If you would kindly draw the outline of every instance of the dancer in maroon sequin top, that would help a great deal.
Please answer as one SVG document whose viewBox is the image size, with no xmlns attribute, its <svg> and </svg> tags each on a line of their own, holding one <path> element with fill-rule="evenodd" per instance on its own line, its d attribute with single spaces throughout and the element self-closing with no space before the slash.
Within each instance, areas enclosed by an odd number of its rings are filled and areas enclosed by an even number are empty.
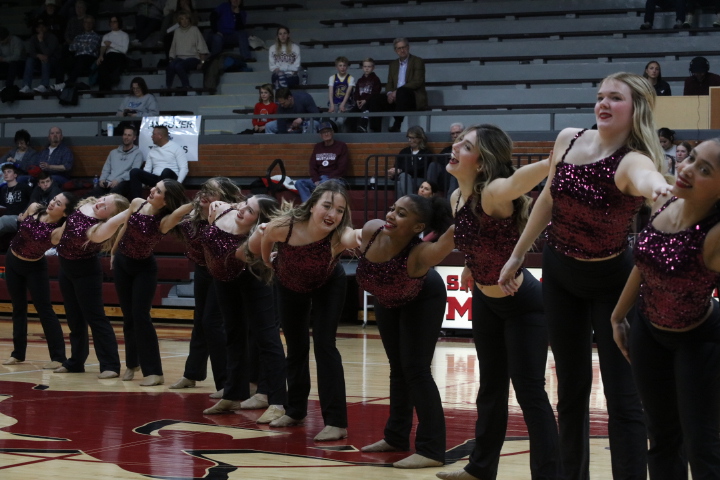
<svg viewBox="0 0 720 480">
<path fill-rule="evenodd" d="M 27 342 L 27 293 L 30 292 L 33 304 L 38 314 L 48 346 L 51 361 L 44 366 L 45 369 L 56 369 L 66 360 L 64 339 L 60 324 L 51 304 L 48 268 L 44 253 L 59 241 L 61 232 L 60 227 L 69 213 L 73 211 L 78 199 L 71 193 L 60 193 L 51 200 L 47 207 L 36 203 L 29 206 L 26 212 L 19 216 L 20 224 L 17 233 L 11 242 L 6 258 L 5 269 L 6 285 L 12 302 L 13 338 L 13 350 L 9 359 L 3 362 L 4 365 L 13 365 L 25 361 Z"/>
<path fill-rule="evenodd" d="M 256 422 L 269 423 L 285 414 L 284 405 L 286 401 L 286 373 L 285 358 L 276 315 L 276 304 L 272 287 L 268 282 L 271 273 L 268 267 L 259 259 L 247 258 L 245 245 L 246 241 L 260 223 L 267 223 L 276 212 L 279 203 L 272 197 L 265 195 L 255 195 L 234 205 L 216 201 L 211 205 L 209 219 L 210 225 L 203 233 L 203 243 L 206 263 L 212 276 L 218 302 L 223 316 L 226 335 L 227 376 L 221 400 L 202 413 L 209 414 L 220 414 L 242 409 L 268 409 Z M 249 364 L 251 351 L 249 345 L 257 346 L 260 368 L 258 392 L 251 397 L 249 392 L 250 374 Z"/>
<path fill-rule="evenodd" d="M 688 460 L 693 478 L 720 478 L 720 375 L 720 310 L 712 295 L 720 280 L 720 138 L 700 143 L 683 162 L 678 165 L 676 182 L 672 189 L 673 198 L 661 197 L 654 204 L 655 213 L 646 228 L 639 234 L 635 247 L 635 265 L 612 316 L 615 340 L 631 364 L 645 412 L 650 442 L 648 465 L 651 480 L 687 479 Z M 637 299 L 639 317 L 631 324 L 625 319 Z"/>
<path fill-rule="evenodd" d="M 390 412 L 382 440 L 361 448 L 366 452 L 406 451 L 410 449 L 410 437 L 413 421 L 413 411 L 417 412 L 418 422 L 415 444 L 416 453 L 393 464 L 398 468 L 414 468 L 437 467 L 445 464 L 445 423 L 441 398 L 431 371 L 431 363 L 444 317 L 447 295 L 442 277 L 431 267 L 442 261 L 453 249 L 453 227 L 449 228 L 436 242 L 424 242 L 417 236 L 428 227 L 437 228 L 444 223 L 442 216 L 448 213 L 437 205 L 447 200 L 437 197 L 431 200 L 412 194 L 397 200 L 384 220 L 370 220 L 360 232 L 362 236 L 361 252 L 357 269 L 357 283 L 375 297 L 375 309 L 377 324 L 390 365 Z"/>
<path fill-rule="evenodd" d="M 189 344 L 189 351 L 182 377 L 168 388 L 173 389 L 191 388 L 196 386 L 196 382 L 205 380 L 207 376 L 207 364 L 210 359 L 216 393 L 212 394 L 212 398 L 221 398 L 226 379 L 227 356 L 225 352 L 226 340 L 222 314 L 219 308 L 212 277 L 206 266 L 202 241 L 204 229 L 208 227 L 209 208 L 212 202 L 219 201 L 230 203 L 239 203 L 243 198 L 239 188 L 227 177 L 215 177 L 205 182 L 193 201 L 193 211 L 179 225 L 186 244 L 186 256 L 195 263 L 193 286 L 195 305 L 193 320 L 193 327 Z"/>
<path fill-rule="evenodd" d="M 652 112 L 655 102 L 655 91 L 646 79 L 630 73 L 618 73 L 606 77 L 600 86 L 595 107 L 597 130 L 564 129 L 556 141 L 547 183 L 533 208 L 527 225 L 500 276 L 499 282 L 505 293 L 514 293 L 518 287 L 514 277 L 526 252 L 550 222 L 548 243 L 543 250 L 543 298 L 558 380 L 558 416 L 561 455 L 565 479 L 584 479 L 589 477 L 589 400 L 592 387 L 592 363 L 593 335 L 598 350 L 603 386 L 608 408 L 609 436 L 613 477 L 629 479 L 646 479 L 647 438 L 642 409 L 629 366 L 613 340 L 609 318 L 632 267 L 632 254 L 626 243 L 633 216 L 642 201 L 668 192 L 670 188 L 661 173 L 664 156 L 657 137 Z"/>
<path fill-rule="evenodd" d="M 125 353 L 126 369 L 123 375 L 123 381 L 131 381 L 134 377 L 134 373 L 142 368 L 143 379 L 140 386 L 152 386 L 164 383 L 164 379 L 157 335 L 153 325 L 150 313 L 157 285 L 157 266 L 153 250 L 159 241 L 183 219 L 192 209 L 192 204 L 188 203 L 183 186 L 175 180 L 166 179 L 158 182 L 151 190 L 147 199 L 135 198 L 125 214 L 125 222 L 113 248 L 112 266 L 114 271 L 114 282 L 123 315 L 123 331 L 125 342 Z"/>
<path fill-rule="evenodd" d="M 547 328 L 542 301 L 541 284 L 526 269 L 519 270 L 515 276 L 521 287 L 515 296 L 506 295 L 496 283 L 503 265 L 513 249 L 527 220 L 530 198 L 525 195 L 545 178 L 549 169 L 549 160 L 543 160 L 514 170 L 512 157 L 513 143 L 509 136 L 497 126 L 485 124 L 468 127 L 455 141 L 446 170 L 457 179 L 459 187 L 450 198 L 455 207 L 455 246 L 464 253 L 465 263 L 461 284 L 472 289 L 472 329 L 479 367 L 480 386 L 477 398 L 477 416 L 474 447 L 467 464 L 463 470 L 437 473 L 439 478 L 462 480 L 495 479 L 507 430 L 509 389 L 511 380 L 527 426 L 530 442 L 530 478 L 556 479 L 559 474 L 558 434 L 554 414 L 544 387 L 548 347 Z"/>
<path fill-rule="evenodd" d="M 285 427 L 302 424 L 306 416 L 310 389 L 309 356 L 309 326 L 312 325 L 318 380 L 318 390 L 325 428 L 315 437 L 315 441 L 331 441 L 347 438 L 347 416 L 345 383 L 341 356 L 335 344 L 335 337 L 345 298 L 346 284 L 344 268 L 338 264 L 338 257 L 345 249 L 358 247 L 357 235 L 351 227 L 348 195 L 343 186 L 335 180 L 329 180 L 317 186 L 308 201 L 273 220 L 262 235 L 261 252 L 263 259 L 268 265 L 274 244 L 278 243 L 278 252 L 273 264 L 277 277 L 277 297 L 281 322 L 287 345 L 288 400 L 285 415 L 269 424 L 275 427 Z M 256 243 L 251 238 L 251 247 Z"/>
<path fill-rule="evenodd" d="M 129 204 L 125 198 L 115 193 L 98 198 L 91 197 L 80 202 L 76 211 L 69 216 L 63 228 L 63 233 L 57 248 L 60 265 L 59 282 L 64 301 L 67 323 L 70 330 L 71 356 L 61 366 L 54 370 L 55 373 L 82 372 L 89 353 L 88 325 L 92 331 L 93 341 L 100 368 L 99 378 L 113 378 L 119 376 L 120 366 L 116 336 L 104 310 L 102 289 L 103 273 L 98 253 L 103 250 L 107 251 L 111 249 L 113 236 L 116 235 L 126 216 L 119 214 L 127 210 Z"/>
</svg>

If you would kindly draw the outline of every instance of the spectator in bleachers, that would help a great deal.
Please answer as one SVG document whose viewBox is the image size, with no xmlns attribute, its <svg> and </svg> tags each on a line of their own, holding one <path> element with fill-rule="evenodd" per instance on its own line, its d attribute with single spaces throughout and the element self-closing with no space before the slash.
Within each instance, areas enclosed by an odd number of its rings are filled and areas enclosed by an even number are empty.
<svg viewBox="0 0 720 480">
<path fill-rule="evenodd" d="M 198 26 L 199 22 L 199 16 L 193 4 L 193 0 L 168 0 L 165 6 L 163 23 L 160 31 L 163 36 L 163 41 L 166 57 L 168 56 L 174 35 L 174 31 L 179 26 L 177 16 L 183 11 L 190 14 L 191 25 Z M 172 26 L 172 31 L 168 32 Z"/>
<path fill-rule="evenodd" d="M 309 169 L 310 179 L 300 179 L 294 182 L 302 202 L 308 200 L 318 184 L 334 178 L 345 184 L 342 178 L 345 174 L 350 161 L 346 143 L 334 140 L 334 133 L 332 125 L 328 122 L 322 122 L 319 127 L 319 133 L 322 140 L 314 146 L 309 162 Z"/>
<path fill-rule="evenodd" d="M 35 70 L 39 67 L 41 75 L 41 81 L 39 85 L 33 89 L 37 92 L 42 93 L 49 91 L 50 85 L 50 77 L 52 73 L 60 75 L 60 64 L 62 53 L 62 49 L 57 38 L 51 33 L 47 31 L 47 28 L 42 19 L 37 19 L 35 26 L 36 34 L 30 37 L 26 44 L 27 57 L 25 61 L 25 66 L 23 78 L 24 85 L 19 92 L 24 93 L 30 93 L 31 91 L 33 77 Z M 62 78 L 55 80 L 61 82 Z"/>
<path fill-rule="evenodd" d="M 689 154 L 693 148 L 691 144 L 686 141 L 684 141 L 676 146 L 676 164 L 682 162 Z M 670 172 L 674 174 L 676 172 Z"/>
<path fill-rule="evenodd" d="M 125 68 L 127 60 L 127 53 L 129 45 L 129 37 L 127 33 L 122 30 L 122 18 L 117 15 L 110 16 L 110 23 L 111 31 L 106 34 L 102 37 L 99 56 L 96 62 L 98 66 L 98 84 L 100 90 L 109 90 L 115 85 L 119 83 L 121 75 Z"/>
<path fill-rule="evenodd" d="M 675 139 L 675 131 L 665 127 L 658 129 L 658 138 L 666 156 L 675 157 L 676 152 L 676 148 L 674 143 Z"/>
<path fill-rule="evenodd" d="M 228 0 L 222 3 L 210 15 L 211 29 L 205 32 L 205 40 L 210 50 L 211 57 L 215 57 L 221 53 L 223 48 L 238 46 L 240 54 L 245 61 L 253 58 L 249 44 L 248 35 L 244 28 L 247 18 L 247 13 L 241 8 L 242 0 Z"/>
<path fill-rule="evenodd" d="M 149 151 L 143 169 L 137 168 L 130 170 L 129 183 L 130 199 L 141 197 L 143 184 L 153 186 L 161 180 L 169 178 L 182 183 L 188 172 L 188 159 L 183 147 L 170 139 L 167 127 L 163 126 L 155 126 L 151 138 L 154 145 Z"/>
<path fill-rule="evenodd" d="M 37 203 L 47 206 L 49 203 L 57 194 L 62 193 L 62 189 L 55 183 L 50 175 L 46 172 L 40 172 L 37 181 L 37 185 L 34 187 L 30 196 L 30 204 Z"/>
<path fill-rule="evenodd" d="M 298 114 L 303 115 L 313 113 L 319 113 L 319 110 L 313 99 L 308 93 L 301 91 L 291 92 L 289 88 L 282 88 L 276 91 L 276 102 L 279 106 L 277 114 Z M 317 129 L 319 123 L 316 119 L 300 116 L 296 119 L 278 118 L 277 120 L 268 122 L 265 127 L 265 134 L 290 133 L 304 133 L 305 129 L 310 130 L 309 125 L 310 120 L 314 122 L 315 129 Z"/>
<path fill-rule="evenodd" d="M 171 89 L 176 73 L 180 79 L 182 88 L 187 89 L 191 88 L 188 76 L 189 71 L 201 69 L 207 58 L 209 53 L 206 43 L 197 27 L 190 24 L 190 15 L 186 12 L 182 12 L 178 14 L 179 28 L 175 30 L 174 35 L 169 54 L 169 63 L 166 70 L 166 87 Z"/>
<path fill-rule="evenodd" d="M 650 61 L 646 66 L 643 75 L 643 77 L 647 79 L 655 89 L 657 96 L 672 96 L 671 89 L 668 83 L 662 79 L 661 69 L 660 64 L 656 61 Z"/>
<path fill-rule="evenodd" d="M 58 40 L 65 39 L 64 34 L 66 25 L 66 21 L 65 17 L 59 14 L 56 0 L 46 0 L 44 4 L 44 10 L 38 15 L 36 19 L 42 19 L 47 27 L 49 32 L 55 35 Z"/>
<path fill-rule="evenodd" d="M 647 0 L 645 5 L 644 22 L 639 29 L 644 30 L 648 30 L 653 28 L 655 10 L 657 6 L 664 10 L 669 10 L 674 9 L 676 14 L 676 20 L 673 28 L 678 29 L 684 26 L 686 19 L 685 6 L 686 0 Z"/>
<path fill-rule="evenodd" d="M 67 79 L 63 82 L 55 84 L 50 88 L 55 91 L 62 91 L 68 83 L 71 84 L 75 83 L 80 76 L 88 75 L 92 66 L 97 60 L 100 51 L 101 39 L 100 35 L 94 31 L 95 21 L 94 16 L 86 15 L 84 22 L 84 32 L 76 36 L 68 49 L 74 53 L 72 60 L 68 65 L 63 65 L 64 68 L 63 77 L 66 73 Z"/>
<path fill-rule="evenodd" d="M 452 147 L 461 133 L 463 132 L 465 128 L 463 124 L 459 122 L 456 122 L 450 125 L 450 137 L 451 141 L 450 145 L 441 150 L 440 154 L 447 155 L 447 157 L 442 160 L 443 165 L 436 181 L 444 193 L 445 191 L 448 201 L 453 193 L 459 187 L 457 179 L 452 175 L 449 174 L 445 169 L 449 161 L 452 151 Z"/>
<path fill-rule="evenodd" d="M 713 12 L 716 16 L 716 19 L 713 23 L 713 27 L 720 28 L 720 0 L 687 0 L 687 14 L 682 26 L 689 29 L 692 25 L 693 15 L 696 10 L 702 6 L 710 6 L 713 8 Z"/>
<path fill-rule="evenodd" d="M 0 206 L 4 208 L 4 214 L 0 218 L 0 235 L 16 232 L 18 227 L 18 216 L 23 213 L 28 206 L 32 190 L 30 186 L 18 182 L 18 176 L 19 170 L 15 163 L 7 163 L 2 165 L 2 169 L 3 179 L 5 183 L 0 189 Z"/>
<path fill-rule="evenodd" d="M 425 180 L 421 184 L 417 192 L 418 195 L 429 199 L 433 197 L 439 191 L 438 187 L 436 183 L 431 181 Z"/>
<path fill-rule="evenodd" d="M 0 164 L 8 162 L 17 163 L 21 171 L 27 171 L 26 166 L 37 164 L 36 159 L 38 152 L 34 149 L 30 147 L 31 136 L 26 130 L 22 129 L 15 132 L 14 138 L 15 148 L 10 150 L 0 158 Z"/>
<path fill-rule="evenodd" d="M 124 8 L 128 11 L 132 11 L 136 13 L 135 18 L 135 38 L 132 42 L 132 46 L 139 46 L 161 27 L 163 18 L 163 11 L 165 4 L 165 0 L 124 0 Z"/>
<path fill-rule="evenodd" d="M 353 76 L 348 74 L 347 71 L 349 64 L 349 60 L 343 56 L 335 58 L 335 65 L 337 72 L 330 76 L 328 83 L 328 113 L 341 112 L 346 112 L 354 107 L 354 102 L 353 91 L 355 84 L 355 80 Z M 334 120 L 336 124 L 340 125 L 344 124 L 344 119 L 337 116 Z"/>
<path fill-rule="evenodd" d="M 265 84 L 260 87 L 259 94 L 259 101 L 254 108 L 254 115 L 271 115 L 276 113 L 278 109 L 277 103 L 275 103 L 274 98 L 273 86 L 270 84 Z M 252 121 L 254 133 L 264 133 L 267 123 L 274 120 L 271 118 L 254 118 Z"/>
<path fill-rule="evenodd" d="M 389 66 L 385 95 L 375 95 L 368 100 L 368 110 L 372 112 L 393 111 L 408 111 L 423 110 L 427 108 L 427 93 L 425 87 L 425 67 L 423 59 L 410 54 L 410 46 L 407 38 L 396 38 L 393 43 L 398 59 L 391 62 Z M 404 116 L 395 116 L 393 125 L 389 128 L 389 132 L 400 132 Z M 379 133 L 382 117 L 373 117 L 370 121 L 371 130 Z"/>
<path fill-rule="evenodd" d="M 710 87 L 720 86 L 720 75 L 709 72 L 710 68 L 709 61 L 704 57 L 694 57 L 690 63 L 689 69 L 691 74 L 685 81 L 683 95 L 687 96 L 708 95 Z"/>
<path fill-rule="evenodd" d="M 130 94 L 124 98 L 119 107 L 117 112 L 117 116 L 128 117 L 157 116 L 159 113 L 159 109 L 157 101 L 154 95 L 149 92 L 146 82 L 142 77 L 134 77 L 131 82 L 131 87 Z"/>
<path fill-rule="evenodd" d="M 375 63 L 373 59 L 369 57 L 362 61 L 363 75 L 357 80 L 354 95 L 356 101 L 355 106 L 349 111 L 354 112 L 368 112 L 366 104 L 369 98 L 374 95 L 379 95 L 382 89 L 382 85 L 378 76 L 374 73 Z M 348 131 L 367 132 L 369 126 L 368 124 L 369 120 L 365 117 L 359 119 L 355 117 L 351 117 L 347 119 Z"/>
<path fill-rule="evenodd" d="M 85 0 L 79 0 L 75 2 L 74 11 L 75 14 L 68 20 L 64 30 L 64 43 L 67 45 L 71 45 L 76 36 L 84 32 L 84 20 L 87 13 L 87 6 Z"/>
<path fill-rule="evenodd" d="M 9 87 L 14 85 L 16 79 L 24 64 L 24 53 L 22 40 L 18 37 L 9 33 L 8 29 L 4 27 L 0 27 L 0 74 L 5 74 L 5 87 Z"/>
<path fill-rule="evenodd" d="M 416 126 L 411 126 L 407 132 L 407 137 L 409 145 L 401 150 L 394 166 L 387 171 L 389 178 L 397 181 L 396 194 L 397 198 L 416 192 L 418 188 L 417 181 L 425 177 L 426 166 L 427 160 L 424 156 L 432 153 L 427 147 L 427 137 L 422 127 Z"/>
<path fill-rule="evenodd" d="M 90 192 L 89 196 L 100 197 L 110 193 L 117 193 L 126 196 L 129 188 L 130 172 L 133 169 L 141 169 L 144 160 L 143 155 L 138 146 L 134 145 L 137 138 L 136 130 L 131 126 L 127 126 L 123 128 L 122 137 L 122 141 L 121 145 L 110 151 L 102 169 L 99 179 L 98 186 Z"/>
<path fill-rule="evenodd" d="M 74 163 L 74 156 L 71 150 L 63 142 L 63 135 L 62 130 L 58 127 L 51 127 L 49 131 L 48 138 L 49 145 L 36 157 L 31 161 L 23 161 L 21 168 L 29 173 L 36 167 L 50 174 L 55 182 L 61 185 L 67 182 Z M 27 183 L 29 176 L 23 176 L 19 179 L 23 183 Z"/>
<path fill-rule="evenodd" d="M 271 81 L 276 89 L 295 86 L 299 85 L 298 71 L 301 64 L 301 56 L 299 46 L 290 40 L 290 30 L 286 27 L 282 26 L 277 29 L 275 44 L 269 48 L 269 68 L 272 73 Z"/>
</svg>

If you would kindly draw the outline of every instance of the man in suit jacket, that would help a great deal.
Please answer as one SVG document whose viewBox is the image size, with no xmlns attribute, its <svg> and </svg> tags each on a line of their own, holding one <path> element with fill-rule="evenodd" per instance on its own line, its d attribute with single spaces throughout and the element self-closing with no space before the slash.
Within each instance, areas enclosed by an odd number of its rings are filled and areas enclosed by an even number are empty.
<svg viewBox="0 0 720 480">
<path fill-rule="evenodd" d="M 425 87 L 425 67 L 423 59 L 409 53 L 410 47 L 406 38 L 396 38 L 393 43 L 398 59 L 393 61 L 389 64 L 388 80 L 386 86 L 386 93 L 378 95 L 368 100 L 368 111 L 408 111 L 423 110 L 427 108 L 427 93 Z M 404 116 L 395 116 L 393 125 L 389 128 L 389 132 L 400 132 Z M 371 121 L 371 131 L 380 131 L 381 117 L 373 117 Z"/>
</svg>

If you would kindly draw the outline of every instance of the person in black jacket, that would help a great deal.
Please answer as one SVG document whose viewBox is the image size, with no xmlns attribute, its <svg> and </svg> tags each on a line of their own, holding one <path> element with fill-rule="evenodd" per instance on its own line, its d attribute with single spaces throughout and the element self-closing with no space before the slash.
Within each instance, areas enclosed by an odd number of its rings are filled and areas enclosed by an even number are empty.
<svg viewBox="0 0 720 480">
<path fill-rule="evenodd" d="M 427 160 L 424 156 L 432 153 L 427 147 L 427 137 L 422 127 L 416 126 L 408 128 L 407 135 L 409 146 L 402 149 L 399 153 L 394 167 L 387 170 L 388 178 L 396 180 L 396 194 L 398 198 L 417 191 L 419 185 L 418 181 L 424 178 L 427 165 Z"/>
<path fill-rule="evenodd" d="M 656 61 L 650 61 L 646 66 L 643 75 L 651 84 L 654 88 L 657 96 L 672 96 L 671 89 L 668 83 L 662 79 L 661 69 L 660 64 Z"/>
</svg>

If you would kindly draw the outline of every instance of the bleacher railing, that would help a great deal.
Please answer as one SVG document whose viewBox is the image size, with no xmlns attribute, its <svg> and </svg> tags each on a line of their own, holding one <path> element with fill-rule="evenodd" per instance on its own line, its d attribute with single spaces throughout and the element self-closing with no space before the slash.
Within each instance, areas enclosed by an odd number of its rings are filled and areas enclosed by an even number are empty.
<svg viewBox="0 0 720 480">
<path fill-rule="evenodd" d="M 397 154 L 375 154 L 367 157 L 365 161 L 364 182 L 365 199 L 364 206 L 364 222 L 377 218 L 382 218 L 396 199 L 396 194 L 398 187 L 399 176 L 390 177 L 388 170 L 396 165 L 398 160 L 408 156 Z M 424 154 L 419 157 L 421 161 L 413 164 L 410 171 L 406 172 L 415 179 L 413 185 L 416 189 L 411 193 L 417 193 L 417 188 L 426 179 L 417 175 L 421 172 L 428 173 L 432 162 L 438 163 L 439 179 L 445 184 L 437 186 L 442 190 L 447 188 L 450 175 L 446 173 L 445 168 L 449 158 L 449 154 Z M 524 165 L 535 163 L 547 158 L 548 153 L 522 153 L 513 155 L 513 163 L 517 169 Z M 543 187 L 541 183 L 533 190 L 539 190 Z"/>
</svg>

